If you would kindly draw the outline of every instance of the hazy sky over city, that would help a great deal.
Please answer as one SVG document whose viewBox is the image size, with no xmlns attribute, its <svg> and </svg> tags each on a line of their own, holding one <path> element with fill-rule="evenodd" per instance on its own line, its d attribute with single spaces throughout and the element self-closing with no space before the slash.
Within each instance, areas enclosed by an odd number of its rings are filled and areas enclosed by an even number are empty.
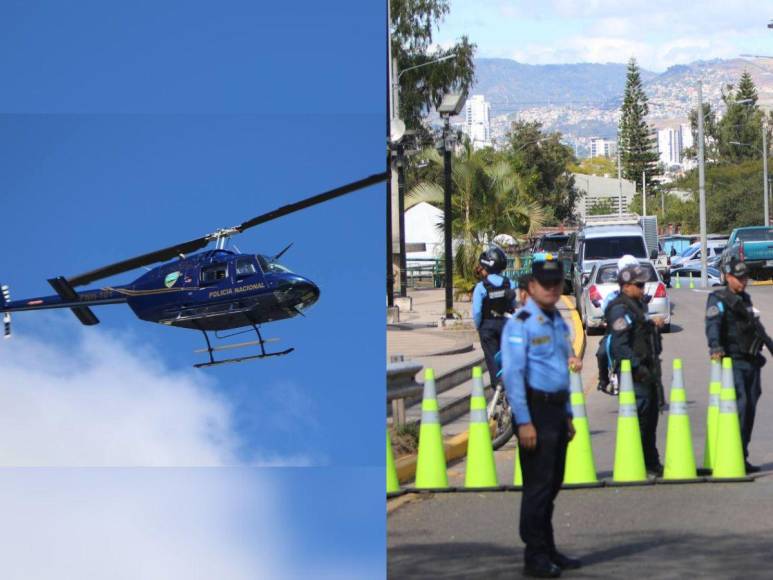
<svg viewBox="0 0 773 580">
<path fill-rule="evenodd" d="M 589 0 L 582 2 L 571 0 L 548 0 L 541 2 L 526 0 L 451 0 L 451 10 L 434 38 L 441 45 L 451 44 L 465 33 L 478 47 L 477 56 L 508 58 L 530 64 L 593 62 L 625 62 L 633 55 L 645 69 L 660 72 L 673 65 L 717 58 L 733 58 L 743 53 L 773 55 L 773 31 L 766 26 L 773 17 L 773 1 L 740 0 L 682 3 L 671 0 Z"/>
</svg>

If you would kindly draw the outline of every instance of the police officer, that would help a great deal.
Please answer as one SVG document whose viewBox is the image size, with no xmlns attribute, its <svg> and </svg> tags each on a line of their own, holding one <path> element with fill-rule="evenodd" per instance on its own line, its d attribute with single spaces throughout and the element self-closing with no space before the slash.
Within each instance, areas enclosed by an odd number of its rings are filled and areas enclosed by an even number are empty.
<svg viewBox="0 0 773 580">
<path fill-rule="evenodd" d="M 600 391 L 610 395 L 617 395 L 619 390 L 617 386 L 610 385 L 609 368 L 611 363 L 610 358 L 610 350 L 609 346 L 610 338 L 608 327 L 604 337 L 600 342 L 596 353 L 599 379 L 597 389 Z M 617 263 L 618 272 L 627 266 L 634 266 L 639 264 L 638 259 L 628 253 L 619 259 Z M 614 290 L 605 297 L 602 302 L 598 303 L 594 302 L 594 306 L 600 307 L 603 315 L 610 303 L 619 296 L 620 290 Z"/>
<path fill-rule="evenodd" d="M 580 568 L 581 561 L 562 555 L 556 548 L 552 523 L 554 502 L 563 480 L 567 444 L 574 436 L 569 390 L 569 367 L 578 372 L 582 366 L 581 360 L 573 356 L 567 326 L 556 308 L 563 286 L 562 264 L 550 254 L 536 254 L 532 266 L 532 277 L 529 283 L 529 300 L 505 326 L 502 339 L 503 379 L 517 429 L 523 484 L 519 531 L 525 545 L 524 574 L 536 577 L 559 577 L 562 569 Z"/>
<path fill-rule="evenodd" d="M 472 299 L 472 312 L 474 321 L 479 333 L 480 340 L 492 384 L 496 383 L 496 377 L 499 370 L 499 366 L 495 358 L 500 346 L 502 331 L 507 320 L 506 316 L 515 311 L 515 291 L 511 286 L 510 280 L 500 274 L 507 266 L 507 259 L 503 251 L 495 245 L 481 254 L 479 258 L 479 264 L 483 278 L 474 288 Z"/>
<path fill-rule="evenodd" d="M 717 360 L 724 356 L 730 356 L 733 361 L 733 371 L 742 441 L 747 474 L 761 470 L 748 462 L 748 448 L 755 416 L 756 405 L 761 393 L 761 369 L 766 359 L 760 354 L 761 346 L 754 320 L 755 316 L 749 294 L 745 292 L 748 279 L 748 271 L 745 263 L 732 257 L 721 266 L 727 285 L 709 295 L 706 307 L 705 329 L 711 358 Z"/>
<path fill-rule="evenodd" d="M 656 431 L 659 412 L 665 405 L 661 377 L 660 358 L 661 346 L 659 332 L 655 325 L 662 325 L 663 319 L 658 319 L 653 322 L 647 318 L 647 306 L 643 299 L 645 284 L 649 278 L 648 272 L 638 264 L 623 267 L 618 274 L 618 281 L 620 288 L 620 295 L 609 303 L 605 314 L 609 335 L 609 344 L 615 370 L 619 372 L 621 361 L 625 359 L 631 360 L 631 364 L 643 452 L 646 468 L 649 473 L 656 476 L 662 476 L 663 469 L 656 446 Z"/>
</svg>

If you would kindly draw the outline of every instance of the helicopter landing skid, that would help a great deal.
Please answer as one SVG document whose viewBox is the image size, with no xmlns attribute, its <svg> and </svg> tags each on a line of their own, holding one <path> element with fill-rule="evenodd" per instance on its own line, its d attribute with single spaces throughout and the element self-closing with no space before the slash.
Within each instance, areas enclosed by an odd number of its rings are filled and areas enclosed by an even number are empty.
<svg viewBox="0 0 773 580">
<path fill-rule="evenodd" d="M 194 368 L 201 368 L 230 363 L 236 363 L 251 360 L 285 355 L 294 351 L 293 347 L 277 352 L 266 352 L 265 348 L 265 344 L 269 342 L 273 342 L 278 339 L 263 339 L 257 326 L 253 324 L 252 326 L 258 336 L 258 340 L 222 346 L 223 347 L 212 347 L 206 331 L 202 330 L 207 344 L 207 349 L 199 349 L 194 352 L 207 352 L 211 362 L 194 364 Z M 245 347 L 253 345 L 260 345 L 261 354 L 219 360 L 215 360 L 213 354 L 215 352 L 229 349 Z"/>
</svg>

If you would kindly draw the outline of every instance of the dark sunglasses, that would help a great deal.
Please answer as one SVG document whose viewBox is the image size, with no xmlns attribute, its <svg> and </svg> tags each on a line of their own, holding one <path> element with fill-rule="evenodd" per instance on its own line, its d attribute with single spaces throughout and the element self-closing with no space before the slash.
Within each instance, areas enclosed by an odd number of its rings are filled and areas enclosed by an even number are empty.
<svg viewBox="0 0 773 580">
<path fill-rule="evenodd" d="M 645 287 L 646 283 L 642 282 L 635 282 L 634 285 L 638 288 L 642 289 Z"/>
<path fill-rule="evenodd" d="M 547 289 L 554 288 L 562 284 L 563 284 L 563 279 L 557 279 L 559 280 L 541 281 L 539 283 L 540 285 Z"/>
</svg>

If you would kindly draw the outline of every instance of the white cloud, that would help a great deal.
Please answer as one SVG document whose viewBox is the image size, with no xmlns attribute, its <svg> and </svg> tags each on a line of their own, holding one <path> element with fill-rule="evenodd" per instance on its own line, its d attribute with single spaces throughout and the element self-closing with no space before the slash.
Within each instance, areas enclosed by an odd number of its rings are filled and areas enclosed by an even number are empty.
<svg viewBox="0 0 773 580">
<path fill-rule="evenodd" d="M 82 329 L 55 315 L 43 315 L 47 339 L 36 338 L 41 334 L 16 335 L 0 346 L 0 466 L 213 466 L 242 464 L 280 466 L 303 466 L 313 463 L 304 455 L 282 456 L 267 451 L 248 461 L 241 460 L 236 452 L 241 442 L 234 429 L 232 402 L 219 395 L 214 381 L 194 369 L 170 370 L 153 351 L 126 337 L 113 334 L 100 328 Z M 296 410 L 300 414 L 292 419 L 296 426 L 308 421 L 313 414 L 304 403 L 300 389 L 287 386 L 286 392 L 292 397 L 277 399 L 274 403 L 279 415 L 286 409 Z"/>
<path fill-rule="evenodd" d="M 285 533 L 286 526 L 276 508 L 278 491 L 271 478 L 237 469 L 4 469 L 0 471 L 0 547 L 3 580 L 58 580 L 66 577 L 84 580 L 207 580 L 211 579 L 244 580 L 286 577 L 291 546 Z"/>
</svg>

